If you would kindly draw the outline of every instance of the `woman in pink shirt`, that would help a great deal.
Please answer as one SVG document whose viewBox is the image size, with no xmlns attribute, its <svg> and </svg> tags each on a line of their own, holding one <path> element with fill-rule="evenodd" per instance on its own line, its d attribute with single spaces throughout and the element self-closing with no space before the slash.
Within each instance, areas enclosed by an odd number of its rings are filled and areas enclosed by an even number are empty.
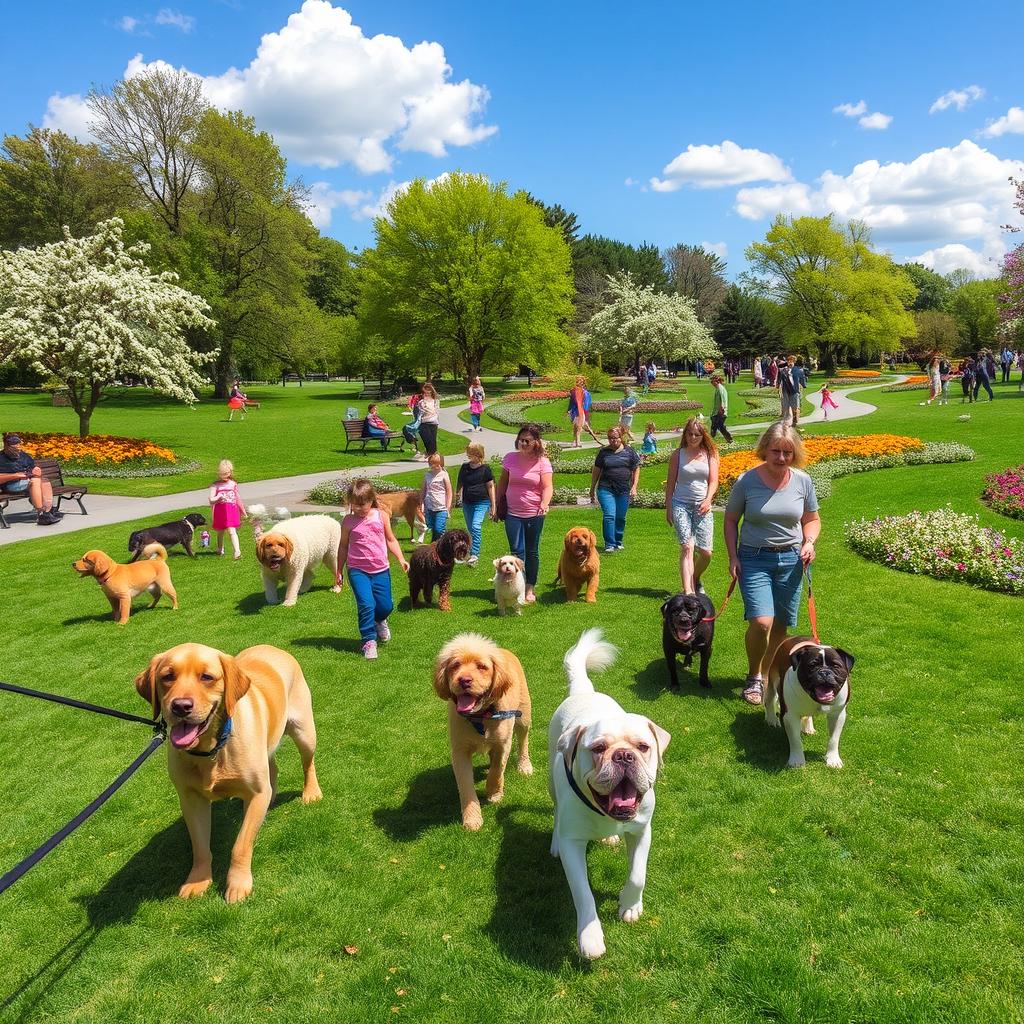
<svg viewBox="0 0 1024 1024">
<path fill-rule="evenodd" d="M 502 472 L 497 489 L 497 502 L 500 506 L 503 496 L 508 504 L 504 523 L 511 552 L 524 561 L 526 586 L 525 601 L 533 604 L 536 600 L 535 588 L 539 575 L 539 545 L 545 517 L 549 508 L 553 492 L 553 472 L 550 460 L 545 456 L 539 426 L 531 423 L 523 425 L 517 435 L 515 451 L 505 456 L 502 463 Z"/>
</svg>

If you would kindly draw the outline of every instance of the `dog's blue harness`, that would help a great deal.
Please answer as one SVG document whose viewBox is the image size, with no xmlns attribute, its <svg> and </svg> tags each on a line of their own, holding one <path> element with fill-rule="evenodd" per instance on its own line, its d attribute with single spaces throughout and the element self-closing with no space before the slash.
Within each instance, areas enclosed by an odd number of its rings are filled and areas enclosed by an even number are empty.
<svg viewBox="0 0 1024 1024">
<path fill-rule="evenodd" d="M 498 711 L 490 709 L 483 712 L 469 714 L 458 712 L 482 737 L 485 733 L 485 720 L 501 720 L 514 719 L 522 717 L 522 710 L 512 710 Z"/>
<path fill-rule="evenodd" d="M 229 716 L 222 725 L 218 734 L 215 746 L 208 751 L 188 750 L 185 752 L 191 756 L 204 757 L 213 757 L 227 744 L 232 732 L 232 720 Z"/>
</svg>

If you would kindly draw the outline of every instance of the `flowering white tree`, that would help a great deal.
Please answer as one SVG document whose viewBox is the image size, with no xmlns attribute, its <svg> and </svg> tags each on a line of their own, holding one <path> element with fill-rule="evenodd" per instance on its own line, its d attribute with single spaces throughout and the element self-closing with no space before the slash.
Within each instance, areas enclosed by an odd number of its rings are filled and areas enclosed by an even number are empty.
<svg viewBox="0 0 1024 1024">
<path fill-rule="evenodd" d="M 716 359 L 721 355 L 710 332 L 697 318 L 694 300 L 683 296 L 658 293 L 650 286 L 638 286 L 627 271 L 607 278 L 611 301 L 591 317 L 582 336 L 582 344 L 587 353 L 601 354 L 604 359 L 618 359 L 628 366 L 633 366 L 641 359 L 656 355 L 663 363 L 669 360 Z"/>
<path fill-rule="evenodd" d="M 177 285 L 175 273 L 152 273 L 143 260 L 149 244 L 123 245 L 123 222 L 115 217 L 97 225 L 96 234 L 76 239 L 65 229 L 65 240 L 37 247 L 0 252 L 0 363 L 17 357 L 62 381 L 68 388 L 82 438 L 88 435 L 91 415 L 107 387 L 121 376 L 139 377 L 156 390 L 190 404 L 197 400 L 196 390 L 204 383 L 196 368 L 214 359 L 217 352 L 199 353 L 190 350 L 182 335 L 187 328 L 202 330 L 214 327 L 206 301 Z"/>
</svg>

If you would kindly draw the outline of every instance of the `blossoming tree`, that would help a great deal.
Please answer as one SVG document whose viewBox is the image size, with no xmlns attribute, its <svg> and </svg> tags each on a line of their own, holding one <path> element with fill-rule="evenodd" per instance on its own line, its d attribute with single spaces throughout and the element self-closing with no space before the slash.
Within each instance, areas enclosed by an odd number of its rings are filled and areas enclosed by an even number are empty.
<svg viewBox="0 0 1024 1024">
<path fill-rule="evenodd" d="M 0 252 L 0 363 L 18 358 L 61 380 L 68 388 L 82 438 L 88 435 L 91 416 L 106 388 L 125 375 L 139 378 L 159 392 L 190 404 L 196 402 L 196 390 L 204 383 L 196 368 L 214 359 L 217 352 L 196 353 L 185 343 L 185 330 L 206 331 L 214 326 L 205 301 L 177 285 L 175 273 L 152 274 L 143 259 L 150 246 L 142 242 L 126 248 L 123 239 L 123 222 L 117 217 L 98 224 L 94 235 L 73 239 L 66 230 L 64 240 L 37 247 Z"/>
<path fill-rule="evenodd" d="M 1007 289 L 999 297 L 999 317 L 1003 331 L 1008 335 L 1024 336 L 1024 243 L 1005 254 L 1002 270 L 1002 276 Z M 1024 216 L 1024 180 L 1011 179 L 1016 188 L 1016 196 L 1014 206 Z M 1019 232 L 1021 227 L 1007 225 L 1008 230 Z"/>
<path fill-rule="evenodd" d="M 659 293 L 650 286 L 639 286 L 627 272 L 607 277 L 611 301 L 591 317 L 582 336 L 583 349 L 589 353 L 599 353 L 605 358 L 619 359 L 624 365 L 633 366 L 640 360 L 652 355 L 665 360 L 718 359 L 721 354 L 709 331 L 697 318 L 694 301 L 686 297 Z"/>
</svg>

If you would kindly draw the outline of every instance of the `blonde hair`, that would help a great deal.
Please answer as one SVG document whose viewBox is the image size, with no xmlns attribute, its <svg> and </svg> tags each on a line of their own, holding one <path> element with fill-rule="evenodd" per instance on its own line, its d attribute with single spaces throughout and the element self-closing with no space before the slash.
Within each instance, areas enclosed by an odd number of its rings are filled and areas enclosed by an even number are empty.
<svg viewBox="0 0 1024 1024">
<path fill-rule="evenodd" d="M 790 425 L 781 422 L 777 422 L 769 426 L 760 437 L 755 448 L 755 453 L 762 461 L 766 460 L 767 453 L 774 443 L 781 442 L 788 444 L 792 447 L 794 454 L 792 466 L 796 468 L 802 468 L 807 464 L 806 454 L 801 436 L 797 430 Z"/>
<path fill-rule="evenodd" d="M 350 483 L 347 492 L 347 499 L 350 506 L 354 504 L 362 505 L 369 502 L 372 507 L 377 507 L 377 494 L 371 481 L 365 478 L 358 478 Z"/>
<path fill-rule="evenodd" d="M 444 460 L 444 456 L 439 452 L 435 451 L 428 458 L 428 466 L 435 458 L 439 461 L 440 468 L 443 468 L 445 464 Z"/>
<path fill-rule="evenodd" d="M 656 429 L 656 425 L 654 421 L 648 421 L 645 427 L 645 431 L 650 433 L 654 433 Z"/>
<path fill-rule="evenodd" d="M 232 461 L 227 459 L 222 459 L 218 465 L 218 476 L 224 479 L 229 479 L 233 477 L 234 469 Z"/>
<path fill-rule="evenodd" d="M 692 426 L 698 427 L 702 435 L 701 446 L 706 453 L 708 460 L 720 458 L 718 448 L 703 422 L 698 417 L 690 417 L 683 426 L 678 447 L 683 450 L 687 445 L 686 435 Z"/>
<path fill-rule="evenodd" d="M 485 460 L 485 449 L 484 445 L 478 442 L 469 442 L 466 447 L 466 453 L 471 459 L 475 458 L 481 461 Z"/>
</svg>

